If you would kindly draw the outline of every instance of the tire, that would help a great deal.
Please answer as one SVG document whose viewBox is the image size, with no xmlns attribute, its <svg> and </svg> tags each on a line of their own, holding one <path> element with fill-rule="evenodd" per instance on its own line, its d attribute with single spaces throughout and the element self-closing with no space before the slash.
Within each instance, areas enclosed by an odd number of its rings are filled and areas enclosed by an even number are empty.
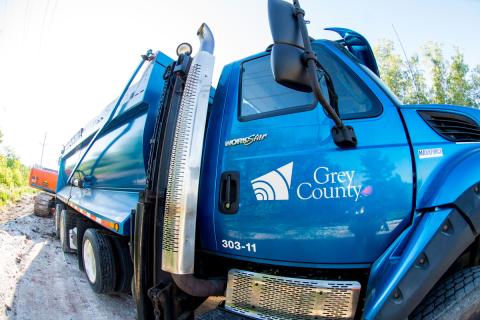
<svg viewBox="0 0 480 320">
<path fill-rule="evenodd" d="M 48 205 L 48 204 L 35 203 L 34 206 L 34 211 L 33 211 L 36 216 L 43 217 L 49 217 L 50 215 L 50 209 Z"/>
<path fill-rule="evenodd" d="M 51 211 L 50 209 L 52 204 L 53 196 L 47 193 L 40 193 L 34 197 L 34 214 L 40 217 L 47 217 L 50 215 Z"/>
<path fill-rule="evenodd" d="M 69 230 L 70 230 L 76 227 L 76 218 L 75 214 L 68 210 L 64 209 L 61 211 L 60 220 L 60 241 L 62 248 L 63 252 L 68 253 L 74 253 L 75 251 L 74 249 L 70 248 L 69 239 Z"/>
<path fill-rule="evenodd" d="M 82 258 L 85 269 L 87 280 L 95 293 L 110 293 L 114 291 L 115 285 L 115 262 L 112 245 L 108 237 L 99 230 L 93 229 L 87 229 L 85 232 L 82 243 Z"/>
<path fill-rule="evenodd" d="M 131 283 L 133 275 L 133 264 L 130 255 L 128 244 L 124 239 L 117 237 L 111 237 L 112 243 L 114 250 L 116 272 L 116 276 L 115 289 L 116 292 L 129 293 L 131 292 Z"/>
<path fill-rule="evenodd" d="M 49 211 L 51 215 L 54 215 L 56 207 L 55 199 L 53 197 L 48 203 L 48 205 Z"/>
<path fill-rule="evenodd" d="M 51 200 L 48 200 L 40 198 L 36 198 L 35 200 L 35 204 L 48 205 L 49 205 L 50 201 Z"/>
<path fill-rule="evenodd" d="M 61 211 L 62 211 L 64 207 L 63 204 L 59 203 L 57 203 L 55 208 L 54 217 L 55 235 L 57 239 L 60 239 L 60 221 Z"/>
<path fill-rule="evenodd" d="M 79 270 L 84 271 L 85 271 L 84 264 L 83 266 L 82 249 L 83 249 L 81 244 L 83 243 L 83 238 L 86 231 L 86 230 L 91 229 L 100 229 L 100 227 L 95 223 L 88 219 L 81 216 L 79 216 L 77 220 L 77 240 L 78 244 L 79 244 L 77 249 L 78 259 L 78 264 Z"/>
<path fill-rule="evenodd" d="M 438 283 L 428 294 L 419 306 L 413 312 L 409 319 L 414 320 L 441 320 L 460 319 L 465 320 L 472 319 L 480 319 L 480 266 L 463 269 L 457 272 Z"/>
<path fill-rule="evenodd" d="M 53 196 L 47 193 L 43 192 L 41 192 L 35 196 L 35 202 L 43 202 L 47 203 L 54 198 Z"/>
</svg>

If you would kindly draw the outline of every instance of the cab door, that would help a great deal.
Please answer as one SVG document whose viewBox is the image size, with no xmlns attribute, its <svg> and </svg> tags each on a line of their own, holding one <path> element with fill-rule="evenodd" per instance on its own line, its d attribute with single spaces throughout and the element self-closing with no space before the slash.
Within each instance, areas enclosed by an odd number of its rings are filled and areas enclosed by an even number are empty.
<svg viewBox="0 0 480 320">
<path fill-rule="evenodd" d="M 206 250 L 241 259 L 299 265 L 310 264 L 369 263 L 377 259 L 407 225 L 412 211 L 413 185 L 412 165 L 409 146 L 399 114 L 392 101 L 373 80 L 373 75 L 347 56 L 331 42 L 318 42 L 314 47 L 323 66 L 331 76 L 338 96 L 340 116 L 355 129 L 359 142 L 356 148 L 342 149 L 335 146 L 330 131 L 334 123 L 319 105 L 312 105 L 313 95 L 292 90 L 277 84 L 272 77 L 269 54 L 265 53 L 232 66 L 229 72 L 229 83 L 220 84 L 226 95 L 214 103 L 212 117 L 217 120 L 221 119 L 221 126 L 212 123 L 207 136 L 208 144 L 219 141 L 207 151 L 207 162 L 203 180 L 215 179 L 215 183 L 203 183 L 200 218 L 202 245 Z"/>
</svg>

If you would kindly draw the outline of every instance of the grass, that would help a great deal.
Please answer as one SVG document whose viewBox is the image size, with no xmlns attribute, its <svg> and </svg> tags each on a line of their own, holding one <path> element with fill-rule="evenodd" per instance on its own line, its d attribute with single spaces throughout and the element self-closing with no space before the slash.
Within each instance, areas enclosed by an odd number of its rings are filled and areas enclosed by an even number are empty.
<svg viewBox="0 0 480 320">
<path fill-rule="evenodd" d="M 12 202 L 19 200 L 25 193 L 33 193 L 36 191 L 29 187 L 28 184 L 29 168 L 21 163 L 17 157 L 12 154 L 4 155 L 0 154 L 0 207 Z"/>
<path fill-rule="evenodd" d="M 15 202 L 21 199 L 22 196 L 26 194 L 33 194 L 38 192 L 34 189 L 28 186 L 18 187 L 6 187 L 2 185 L 0 185 L 0 207 L 4 206 L 12 202 Z"/>
</svg>

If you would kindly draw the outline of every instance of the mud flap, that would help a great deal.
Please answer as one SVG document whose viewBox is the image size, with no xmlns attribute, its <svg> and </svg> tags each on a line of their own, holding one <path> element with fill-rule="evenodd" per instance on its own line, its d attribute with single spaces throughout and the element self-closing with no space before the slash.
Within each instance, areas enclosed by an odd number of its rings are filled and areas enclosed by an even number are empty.
<svg viewBox="0 0 480 320">
<path fill-rule="evenodd" d="M 152 263 L 151 259 L 152 255 L 152 235 L 153 216 L 147 213 L 152 212 L 151 204 L 145 202 L 145 194 L 141 193 L 135 216 L 135 222 L 133 237 L 133 251 L 134 279 L 132 288 L 132 292 L 137 308 L 137 319 L 154 319 L 153 306 L 148 296 L 148 289 L 153 286 L 152 271 Z"/>
</svg>

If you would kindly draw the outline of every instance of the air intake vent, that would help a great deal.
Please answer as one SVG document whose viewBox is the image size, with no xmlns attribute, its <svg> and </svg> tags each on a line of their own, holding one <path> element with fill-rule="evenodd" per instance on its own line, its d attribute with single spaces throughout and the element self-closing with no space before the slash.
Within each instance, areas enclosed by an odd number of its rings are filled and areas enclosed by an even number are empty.
<svg viewBox="0 0 480 320">
<path fill-rule="evenodd" d="M 454 113 L 431 111 L 419 111 L 420 116 L 426 121 L 429 126 L 445 139 L 455 142 L 480 142 L 480 125 L 472 119 L 466 116 Z"/>
</svg>

